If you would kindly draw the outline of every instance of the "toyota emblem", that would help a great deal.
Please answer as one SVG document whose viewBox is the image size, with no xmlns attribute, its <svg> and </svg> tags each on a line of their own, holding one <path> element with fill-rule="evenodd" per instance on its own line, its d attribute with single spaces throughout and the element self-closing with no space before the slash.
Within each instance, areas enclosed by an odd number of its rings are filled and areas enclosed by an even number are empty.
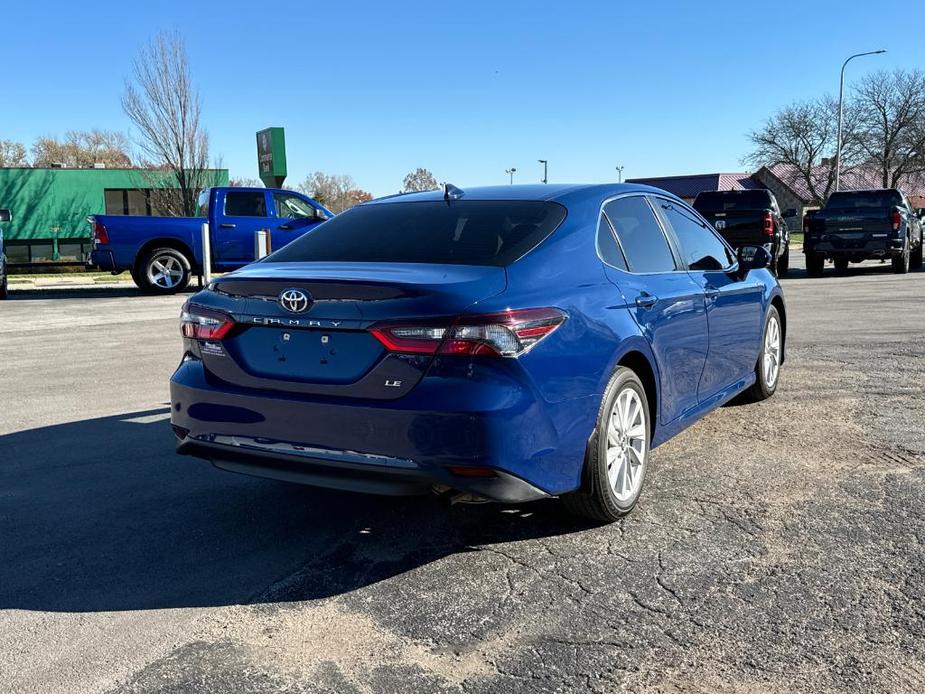
<svg viewBox="0 0 925 694">
<path fill-rule="evenodd" d="M 300 289 L 290 288 L 282 291 L 279 296 L 279 304 L 286 310 L 293 313 L 303 313 L 309 309 L 313 301 L 308 293 Z"/>
</svg>

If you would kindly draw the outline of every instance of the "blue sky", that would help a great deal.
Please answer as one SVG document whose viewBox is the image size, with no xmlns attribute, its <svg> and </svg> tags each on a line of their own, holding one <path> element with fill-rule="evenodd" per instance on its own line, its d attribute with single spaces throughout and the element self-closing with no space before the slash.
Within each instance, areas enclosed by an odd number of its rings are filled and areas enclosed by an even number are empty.
<svg viewBox="0 0 925 694">
<path fill-rule="evenodd" d="M 119 101 L 133 54 L 158 29 L 177 29 L 185 36 L 214 151 L 236 177 L 256 177 L 255 131 L 271 125 L 286 127 L 290 181 L 294 185 L 312 170 L 351 175 L 361 187 L 379 196 L 397 191 L 405 174 L 419 165 L 460 186 L 508 182 L 504 169 L 516 166 L 515 182 L 535 182 L 541 177 L 540 157 L 550 160 L 550 181 L 615 181 L 617 164 L 631 177 L 742 170 L 748 132 L 782 104 L 836 90 L 840 61 L 853 52 L 887 47 L 887 55 L 856 60 L 849 68 L 849 82 L 874 69 L 925 68 L 925 42 L 911 26 L 900 32 L 896 17 L 913 18 L 916 3 L 806 2 L 478 2 L 472 1 L 388 2 L 137 2 L 10 2 L 3 13 L 0 137 L 30 143 L 38 136 L 94 127 L 130 130 Z"/>
</svg>

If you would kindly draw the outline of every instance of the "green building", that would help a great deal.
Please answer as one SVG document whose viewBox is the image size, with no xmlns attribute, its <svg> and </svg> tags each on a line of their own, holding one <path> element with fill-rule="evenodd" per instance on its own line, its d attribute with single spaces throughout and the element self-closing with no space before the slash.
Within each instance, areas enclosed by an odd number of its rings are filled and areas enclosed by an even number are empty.
<svg viewBox="0 0 925 694">
<path fill-rule="evenodd" d="M 0 169 L 0 208 L 10 208 L 13 220 L 4 226 L 5 251 L 10 265 L 56 262 L 81 263 L 89 249 L 90 235 L 87 216 L 97 214 L 157 215 L 159 211 L 152 207 L 151 189 L 162 187 L 150 170 L 91 168 L 82 169 L 17 167 Z M 212 172 L 217 185 L 228 185 L 228 170 L 221 169 Z"/>
</svg>

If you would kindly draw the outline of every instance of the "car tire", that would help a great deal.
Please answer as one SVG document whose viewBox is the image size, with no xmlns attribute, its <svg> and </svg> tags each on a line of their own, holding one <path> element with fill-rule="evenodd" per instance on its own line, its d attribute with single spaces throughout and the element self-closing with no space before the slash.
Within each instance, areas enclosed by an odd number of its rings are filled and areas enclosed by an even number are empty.
<svg viewBox="0 0 925 694">
<path fill-rule="evenodd" d="M 569 512 L 597 521 L 613 522 L 632 511 L 638 500 L 644 480 L 648 462 L 652 428 L 648 401 L 643 384 L 635 372 L 625 367 L 618 367 L 605 390 L 598 416 L 596 429 L 589 442 L 586 456 L 582 489 L 561 497 Z"/>
<path fill-rule="evenodd" d="M 847 258 L 835 258 L 833 262 L 835 269 L 836 273 L 840 274 L 844 274 L 848 271 L 849 261 Z"/>
<path fill-rule="evenodd" d="M 5 272 L 1 278 L 0 276 L 0 300 L 6 300 L 8 297 L 8 282 L 7 275 Z"/>
<path fill-rule="evenodd" d="M 825 259 L 822 254 L 814 253 L 810 253 L 806 255 L 806 263 L 807 273 L 811 276 L 821 276 L 824 271 L 824 265 Z"/>
<path fill-rule="evenodd" d="M 923 245 L 925 245 L 925 241 L 922 241 L 917 247 L 910 255 L 910 267 L 916 269 L 922 268 L 923 263 Z"/>
<path fill-rule="evenodd" d="M 154 248 L 144 256 L 136 267 L 133 277 L 140 288 L 147 293 L 166 295 L 176 293 L 186 288 L 190 282 L 191 274 L 191 265 L 189 259 L 179 250 L 168 247 Z"/>
<path fill-rule="evenodd" d="M 772 305 L 768 310 L 762 335 L 761 350 L 756 364 L 755 371 L 756 381 L 746 393 L 746 399 L 755 402 L 770 398 L 776 391 L 780 381 L 780 369 L 781 361 L 784 351 L 784 333 L 780 315 L 776 307 Z"/>
<path fill-rule="evenodd" d="M 776 274 L 778 278 L 786 276 L 789 270 L 790 251 L 788 243 L 777 262 L 777 272 Z"/>
<path fill-rule="evenodd" d="M 891 258 L 892 271 L 896 274 L 907 274 L 910 268 L 910 250 L 907 243 L 906 247 L 900 255 Z"/>
</svg>

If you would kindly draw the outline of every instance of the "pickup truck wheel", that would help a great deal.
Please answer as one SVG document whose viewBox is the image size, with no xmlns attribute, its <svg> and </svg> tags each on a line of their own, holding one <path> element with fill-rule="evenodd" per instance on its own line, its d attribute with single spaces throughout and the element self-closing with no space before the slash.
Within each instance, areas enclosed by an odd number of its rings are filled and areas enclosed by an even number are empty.
<svg viewBox="0 0 925 694">
<path fill-rule="evenodd" d="M 172 248 L 156 248 L 147 254 L 139 265 L 137 273 L 140 288 L 145 291 L 158 294 L 173 294 L 186 288 L 190 281 L 191 271 L 190 262 L 182 252 Z"/>
<path fill-rule="evenodd" d="M 630 368 L 618 367 L 606 389 L 598 417 L 597 427 L 588 448 L 586 462 L 587 488 L 562 496 L 563 502 L 570 512 L 598 521 L 613 522 L 630 512 L 637 503 L 646 472 L 650 445 L 650 412 L 644 387 L 636 374 Z"/>
<path fill-rule="evenodd" d="M 746 399 L 754 402 L 764 400 L 771 397 L 776 391 L 779 382 L 781 361 L 784 347 L 782 327 L 779 314 L 775 306 L 771 306 L 766 317 L 761 350 L 755 368 L 756 381 L 746 393 Z"/>
<path fill-rule="evenodd" d="M 922 267 L 923 263 L 923 245 L 925 245 L 925 240 L 922 241 L 914 251 L 913 250 L 910 256 L 910 267 L 917 269 Z"/>
<path fill-rule="evenodd" d="M 833 262 L 834 262 L 835 269 L 838 274 L 846 274 L 849 264 L 849 260 L 846 258 L 835 258 Z"/>
<path fill-rule="evenodd" d="M 824 257 L 822 254 L 810 253 L 806 255 L 806 263 L 807 273 L 812 276 L 822 276 L 824 269 Z"/>
<path fill-rule="evenodd" d="M 777 277 L 782 277 L 786 276 L 789 270 L 790 251 L 788 243 L 777 262 Z"/>
<path fill-rule="evenodd" d="M 910 251 L 907 244 L 907 246 L 900 255 L 894 256 L 891 260 L 892 269 L 895 274 L 904 274 L 908 273 L 910 266 Z"/>
</svg>

